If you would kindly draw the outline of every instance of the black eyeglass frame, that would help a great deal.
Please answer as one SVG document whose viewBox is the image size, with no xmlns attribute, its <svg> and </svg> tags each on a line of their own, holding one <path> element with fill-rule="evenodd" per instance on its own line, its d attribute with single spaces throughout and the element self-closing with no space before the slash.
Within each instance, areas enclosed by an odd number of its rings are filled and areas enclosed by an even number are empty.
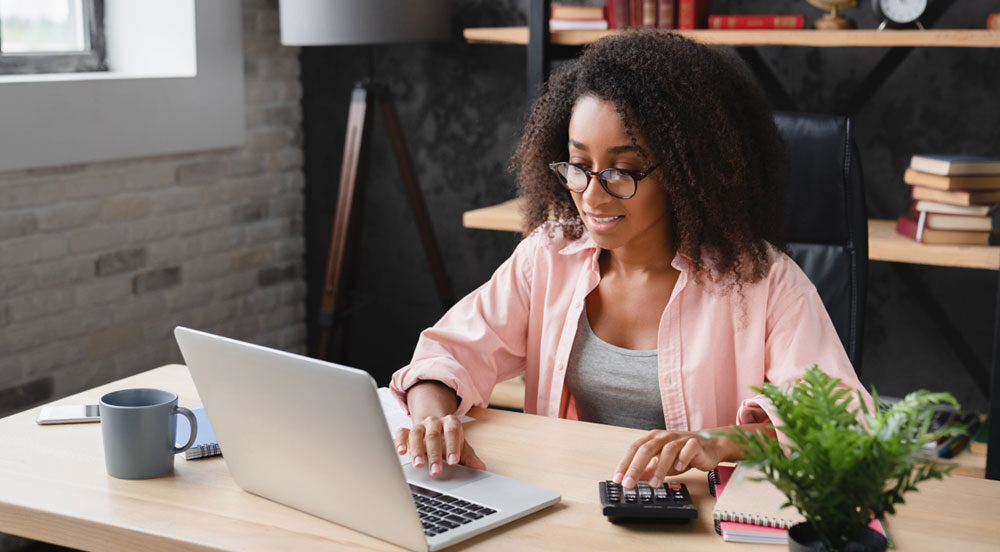
<svg viewBox="0 0 1000 552">
<path fill-rule="evenodd" d="M 554 172 L 564 188 L 573 193 L 584 193 L 586 190 L 593 176 L 597 176 L 599 182 L 604 190 L 613 197 L 620 199 L 630 199 L 636 195 L 638 187 L 638 182 L 645 178 L 659 167 L 658 164 L 644 171 L 635 171 L 611 167 L 600 171 L 594 172 L 573 163 L 564 161 L 562 162 L 553 162 L 549 164 L 549 168 Z M 613 170 L 625 174 L 632 178 L 633 182 L 633 190 L 631 194 L 625 196 L 614 193 L 609 188 L 606 178 L 605 173 Z M 559 172 L 558 166 L 571 166 L 580 170 L 587 176 L 587 183 L 582 189 L 574 190 L 568 186 L 568 180 Z"/>
</svg>

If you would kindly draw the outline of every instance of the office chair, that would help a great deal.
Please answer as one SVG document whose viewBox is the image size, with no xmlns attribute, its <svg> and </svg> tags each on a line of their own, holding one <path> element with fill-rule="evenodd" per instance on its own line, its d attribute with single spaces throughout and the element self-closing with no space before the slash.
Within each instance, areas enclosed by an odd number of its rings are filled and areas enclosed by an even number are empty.
<svg viewBox="0 0 1000 552">
<path fill-rule="evenodd" d="M 856 372 L 860 374 L 865 307 L 868 254 L 868 236 L 863 179 L 859 155 L 852 137 L 850 120 L 845 117 L 796 113 L 775 113 L 776 126 L 784 140 L 787 154 L 787 173 L 785 177 L 785 228 L 789 254 L 803 270 L 816 287 Z"/>
</svg>

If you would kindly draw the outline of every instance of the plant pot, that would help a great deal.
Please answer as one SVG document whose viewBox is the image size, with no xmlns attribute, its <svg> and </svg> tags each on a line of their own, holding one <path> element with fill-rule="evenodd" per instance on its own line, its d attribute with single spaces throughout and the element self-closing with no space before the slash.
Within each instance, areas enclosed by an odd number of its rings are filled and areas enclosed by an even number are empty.
<svg viewBox="0 0 1000 552">
<path fill-rule="evenodd" d="M 790 552 L 829 552 L 816 534 L 812 527 L 806 521 L 790 527 L 788 534 L 788 543 Z M 861 532 L 851 539 L 841 552 L 884 552 L 887 548 L 888 542 L 884 535 L 866 526 Z"/>
</svg>

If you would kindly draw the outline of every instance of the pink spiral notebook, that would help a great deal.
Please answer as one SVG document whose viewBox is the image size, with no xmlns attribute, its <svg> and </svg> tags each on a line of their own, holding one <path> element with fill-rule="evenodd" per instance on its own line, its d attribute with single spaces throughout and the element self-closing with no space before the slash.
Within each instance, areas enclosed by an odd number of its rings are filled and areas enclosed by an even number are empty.
<svg viewBox="0 0 1000 552">
<path fill-rule="evenodd" d="M 745 467 L 721 465 L 709 472 L 709 489 L 716 498 L 716 506 L 713 512 L 716 532 L 720 534 L 725 541 L 767 544 L 787 544 L 787 528 L 804 520 L 800 513 L 792 508 L 781 508 L 786 499 L 779 490 L 766 481 L 752 481 L 751 478 L 761 474 Z M 873 519 L 869 526 L 887 537 L 884 527 L 879 520 Z M 736 476 L 740 483 L 729 486 L 729 492 L 725 493 L 729 481 L 737 470 L 745 472 Z"/>
</svg>

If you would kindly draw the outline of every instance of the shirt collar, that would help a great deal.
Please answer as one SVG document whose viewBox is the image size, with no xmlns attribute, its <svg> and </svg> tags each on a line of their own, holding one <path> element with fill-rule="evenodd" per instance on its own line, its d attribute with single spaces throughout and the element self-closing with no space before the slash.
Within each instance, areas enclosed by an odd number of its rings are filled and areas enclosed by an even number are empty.
<svg viewBox="0 0 1000 552">
<path fill-rule="evenodd" d="M 572 255 L 587 250 L 594 250 L 595 255 L 599 249 L 598 245 L 594 242 L 588 231 L 584 230 L 583 235 L 579 238 L 573 241 L 558 251 L 559 254 L 566 255 Z M 691 266 L 690 261 L 686 256 L 679 252 L 677 252 L 671 262 L 672 267 L 682 272 L 687 272 Z"/>
</svg>

